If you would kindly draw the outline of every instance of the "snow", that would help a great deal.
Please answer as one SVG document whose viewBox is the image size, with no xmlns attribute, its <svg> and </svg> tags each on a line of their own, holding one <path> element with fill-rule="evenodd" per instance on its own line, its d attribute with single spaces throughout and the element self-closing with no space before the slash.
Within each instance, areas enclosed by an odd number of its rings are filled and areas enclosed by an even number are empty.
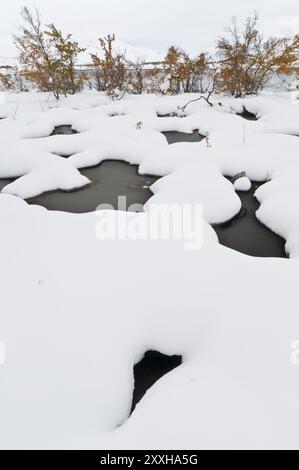
<svg viewBox="0 0 299 470">
<path fill-rule="evenodd" d="M 133 63 L 141 59 L 144 62 L 160 62 L 164 60 L 165 54 L 160 53 L 150 48 L 142 46 L 134 46 L 130 44 L 124 42 L 116 38 L 113 45 L 113 51 L 115 54 L 119 53 L 124 54 L 127 60 L 133 62 Z M 98 54 L 101 58 L 101 52 L 100 45 L 99 41 L 93 41 L 83 45 L 86 47 L 87 51 L 80 54 L 80 63 L 85 65 L 90 63 L 90 54 Z"/>
<path fill-rule="evenodd" d="M 8 95 L 1 109 L 8 117 L 0 123 L 0 178 L 16 178 L 4 188 L 0 197 L 1 300 L 0 323 L 0 340 L 5 344 L 7 363 L 0 367 L 0 448 L 69 448 L 122 449 L 298 448 L 299 384 L 298 368 L 290 362 L 291 345 L 299 336 L 298 297 L 299 219 L 299 139 L 292 134 L 299 134 L 299 109 L 288 94 L 258 96 L 241 100 L 216 97 L 223 105 L 211 108 L 201 101 L 187 106 L 186 117 L 160 118 L 156 115 L 170 113 L 189 100 L 189 94 L 173 97 L 129 96 L 116 104 L 100 93 L 86 92 L 54 104 L 47 94 Z M 28 205 L 24 199 L 49 190 L 82 187 L 90 182 L 80 173 L 80 168 L 97 164 L 106 159 L 118 159 L 139 165 L 139 172 L 162 176 L 152 187 L 153 195 L 145 206 L 146 214 L 117 212 L 118 223 L 128 226 L 147 215 L 155 204 L 203 204 L 203 247 L 195 251 L 185 251 L 182 240 L 99 240 L 96 236 L 97 223 L 103 212 L 75 215 Z M 257 215 L 261 222 L 285 239 L 289 259 L 253 258 L 221 246 L 211 224 L 227 221 L 239 212 L 241 203 L 234 186 L 224 176 L 232 176 L 245 171 L 249 178 L 235 183 L 248 188 L 248 179 L 265 182 L 255 193 L 260 205 Z M 129 419 L 133 388 L 133 367 L 144 352 L 153 348 L 165 354 L 182 354 L 184 364 L 154 384 Z M 168 130 L 191 133 L 194 129 L 209 137 L 208 142 L 168 144 L 161 132 Z M 72 125 L 78 134 L 66 136 L 49 136 L 56 125 Z M 236 115 L 243 107 L 261 117 L 258 122 L 248 122 Z M 142 130 L 135 128 L 138 122 L 143 122 Z"/>
<path fill-rule="evenodd" d="M 246 177 L 240 177 L 234 182 L 234 186 L 236 191 L 249 191 L 251 188 L 251 181 Z"/>
</svg>

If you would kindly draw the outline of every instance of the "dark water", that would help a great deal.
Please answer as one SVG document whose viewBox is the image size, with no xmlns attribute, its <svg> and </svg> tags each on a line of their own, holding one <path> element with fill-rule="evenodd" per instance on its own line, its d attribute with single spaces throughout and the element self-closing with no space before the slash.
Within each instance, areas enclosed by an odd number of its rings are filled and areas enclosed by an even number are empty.
<svg viewBox="0 0 299 470">
<path fill-rule="evenodd" d="M 62 125 L 54 128 L 53 133 L 52 131 L 51 136 L 58 135 L 72 135 L 77 134 L 77 131 L 73 130 L 71 125 Z"/>
<path fill-rule="evenodd" d="M 8 178 L 10 179 L 6 178 L 8 179 L 0 179 L 0 191 L 6 186 L 11 183 L 16 179 L 14 178 Z"/>
<path fill-rule="evenodd" d="M 242 202 L 242 208 L 239 214 L 233 219 L 226 223 L 213 226 L 219 238 L 221 244 L 228 247 L 245 254 L 258 257 L 275 257 L 286 258 L 285 247 L 285 240 L 274 233 L 258 221 L 255 214 L 260 205 L 254 195 L 256 189 L 264 183 L 252 182 L 252 187 L 250 191 L 246 192 L 237 192 Z"/>
<path fill-rule="evenodd" d="M 147 391 L 163 376 L 182 364 L 182 356 L 174 355 L 176 356 L 168 356 L 156 351 L 148 351 L 143 358 L 134 368 L 134 373 L 135 385 L 131 413 L 133 412 L 138 402 L 140 402 Z"/>
<path fill-rule="evenodd" d="M 160 178 L 155 176 L 138 174 L 138 167 L 122 161 L 112 160 L 106 160 L 99 165 L 92 167 L 79 170 L 82 174 L 91 180 L 91 184 L 80 189 L 69 192 L 59 190 L 48 192 L 27 200 L 28 204 L 35 204 L 40 205 L 50 210 L 55 210 L 76 213 L 81 213 L 92 212 L 101 204 L 109 204 L 116 209 L 118 208 L 118 196 L 126 196 L 126 207 L 121 209 L 126 209 L 132 211 L 141 210 L 141 208 L 130 207 L 135 204 L 143 206 L 152 195 L 149 187 Z M 169 143 L 180 142 L 199 142 L 205 137 L 200 135 L 196 130 L 191 134 L 176 132 L 166 132 L 164 133 Z M 70 128 L 72 126 L 60 126 L 55 128 L 52 135 L 64 134 L 71 135 L 77 133 Z"/>
<path fill-rule="evenodd" d="M 172 117 L 178 117 L 176 113 L 161 114 L 157 113 L 157 117 L 161 118 Z"/>
<path fill-rule="evenodd" d="M 93 182 L 85 187 L 71 192 L 55 191 L 46 193 L 28 200 L 29 204 L 37 204 L 45 207 L 50 210 L 57 210 L 75 213 L 93 212 L 99 204 L 109 204 L 118 209 L 118 196 L 127 196 L 127 206 L 121 209 L 126 209 L 133 204 L 144 205 L 152 194 L 149 188 L 159 178 L 155 176 L 142 176 L 138 174 L 138 166 L 130 165 L 122 161 L 108 160 L 96 166 L 79 171 Z M 260 205 L 254 196 L 254 191 L 262 184 L 254 182 L 249 192 L 237 192 L 242 202 L 242 210 L 234 219 L 226 223 L 214 226 L 221 244 L 245 254 L 261 257 L 286 257 L 284 248 L 285 241 L 259 222 L 255 214 Z M 198 142 L 204 137 L 196 132 L 189 134 L 174 132 L 165 132 L 164 134 L 167 138 L 169 143 L 180 142 Z M 65 132 L 74 133 L 69 126 L 61 126 L 55 130 L 56 134 Z M 1 179 L 0 184 L 0 190 L 12 181 L 12 179 Z M 135 211 L 142 208 L 129 208 Z"/>
<path fill-rule="evenodd" d="M 242 113 L 237 113 L 237 115 L 247 120 L 252 121 L 257 121 L 258 119 L 256 115 L 246 110 L 246 108 L 244 108 Z"/>
<path fill-rule="evenodd" d="M 80 189 L 68 192 L 58 190 L 45 193 L 27 200 L 28 204 L 35 204 L 40 205 L 50 210 L 55 210 L 73 213 L 81 213 L 92 212 L 101 204 L 110 204 L 114 209 L 118 209 L 118 196 L 126 196 L 126 205 L 121 207 L 120 210 L 140 211 L 142 207 L 152 195 L 149 188 L 158 178 L 154 176 L 143 175 L 139 175 L 137 165 L 131 165 L 123 161 L 111 160 L 107 160 L 98 165 L 84 169 L 80 169 L 80 173 L 87 177 L 92 183 Z M 55 128 L 51 135 L 72 135 L 78 133 L 72 129 L 70 125 L 63 125 Z M 130 207 L 134 204 L 140 205 L 137 207 Z"/>
<path fill-rule="evenodd" d="M 58 190 L 46 193 L 27 200 L 28 203 L 40 205 L 50 210 L 56 210 L 74 213 L 80 213 L 91 212 L 95 210 L 99 204 L 111 204 L 116 210 L 118 207 L 118 196 L 126 196 L 126 208 L 120 208 L 127 210 L 133 204 L 138 204 L 143 206 L 152 195 L 152 193 L 149 188 L 158 178 L 154 176 L 138 175 L 138 166 L 129 164 L 122 161 L 106 160 L 99 165 L 81 170 L 79 171 L 93 182 L 89 185 L 71 192 L 66 192 Z M 138 208 L 131 208 L 130 211 L 138 211 Z"/>
<path fill-rule="evenodd" d="M 166 138 L 169 144 L 171 144 L 179 142 L 199 142 L 203 140 L 206 136 L 199 134 L 198 130 L 194 130 L 192 134 L 188 134 L 180 132 L 175 131 L 163 132 L 163 134 Z"/>
<path fill-rule="evenodd" d="M 247 120 L 253 121 L 257 121 L 258 119 L 256 115 L 250 112 L 244 107 L 243 106 L 243 110 L 241 113 L 237 113 L 237 115 Z M 171 114 L 167 114 L 165 115 L 157 114 L 157 117 L 161 118 L 168 117 L 177 117 L 175 113 Z"/>
</svg>

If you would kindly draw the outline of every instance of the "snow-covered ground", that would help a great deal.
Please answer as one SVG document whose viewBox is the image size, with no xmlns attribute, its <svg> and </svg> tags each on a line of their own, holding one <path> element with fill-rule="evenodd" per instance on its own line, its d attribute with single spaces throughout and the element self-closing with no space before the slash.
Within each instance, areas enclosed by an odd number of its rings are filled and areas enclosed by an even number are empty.
<svg viewBox="0 0 299 470">
<path fill-rule="evenodd" d="M 5 346 L 5 364 L 0 366 L 0 448 L 197 448 L 298 448 L 299 388 L 299 342 L 299 299 L 298 294 L 299 258 L 299 103 L 292 94 L 268 94 L 239 100 L 219 97 L 213 99 L 223 104 L 210 108 L 203 100 L 188 105 L 185 117 L 156 117 L 175 112 L 192 97 L 187 95 L 173 97 L 131 96 L 112 104 L 104 94 L 89 92 L 55 102 L 44 94 L 7 95 L 0 107 L 0 142 L 0 178 L 16 178 L 0 194 L 0 249 L 1 255 L 0 340 Z M 100 240 L 94 235 L 100 212 L 77 215 L 49 211 L 37 206 L 29 206 L 23 199 L 54 189 L 72 190 L 90 183 L 80 172 L 80 168 L 97 164 L 106 159 L 116 159 L 138 164 L 140 173 L 163 176 L 151 188 L 154 194 L 145 207 L 147 214 L 155 203 L 204 204 L 204 245 L 199 251 L 185 251 L 180 240 Z M 286 249 L 290 259 L 252 258 L 221 246 L 210 224 L 225 222 L 239 213 L 241 203 L 233 185 L 224 176 L 232 176 L 245 171 L 250 180 L 267 181 L 255 194 L 261 205 L 256 215 L 261 222 L 286 240 Z M 128 420 L 134 384 L 132 367 L 148 349 L 183 355 L 183 364 L 153 386 Z M 209 138 L 199 143 L 180 143 L 169 145 L 161 132 L 174 130 L 189 133 L 195 129 Z M 49 137 L 55 126 L 68 124 L 79 133 L 74 135 Z M 116 218 L 125 225 L 145 215 L 119 212 Z M 257 122 L 247 121 L 236 115 L 244 108 L 260 117 Z"/>
</svg>

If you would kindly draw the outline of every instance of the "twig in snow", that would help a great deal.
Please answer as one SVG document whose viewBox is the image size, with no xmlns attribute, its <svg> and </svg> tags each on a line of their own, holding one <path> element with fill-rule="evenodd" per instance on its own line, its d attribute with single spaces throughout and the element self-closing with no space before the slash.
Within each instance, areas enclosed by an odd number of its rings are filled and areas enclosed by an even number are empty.
<svg viewBox="0 0 299 470">
<path fill-rule="evenodd" d="M 209 132 L 206 136 L 206 138 L 204 139 L 208 148 L 212 147 L 211 142 L 210 144 L 209 134 Z"/>
<path fill-rule="evenodd" d="M 210 98 L 214 90 L 213 90 L 209 92 L 207 97 L 203 95 L 202 94 L 199 98 L 191 100 L 188 102 L 183 106 L 182 107 L 178 106 L 178 109 L 184 113 L 186 109 L 191 103 L 196 102 L 202 99 L 206 101 L 211 107 L 213 107 L 213 103 L 210 100 Z"/>
<path fill-rule="evenodd" d="M 210 91 L 207 92 L 207 96 L 203 95 L 202 95 L 198 98 L 191 100 L 181 107 L 178 106 L 178 109 L 184 113 L 186 109 L 191 103 L 199 101 L 202 99 L 206 101 L 209 105 L 209 106 L 213 107 L 214 105 L 210 100 L 210 98 L 215 91 L 216 83 L 216 74 L 214 74 Z"/>
</svg>

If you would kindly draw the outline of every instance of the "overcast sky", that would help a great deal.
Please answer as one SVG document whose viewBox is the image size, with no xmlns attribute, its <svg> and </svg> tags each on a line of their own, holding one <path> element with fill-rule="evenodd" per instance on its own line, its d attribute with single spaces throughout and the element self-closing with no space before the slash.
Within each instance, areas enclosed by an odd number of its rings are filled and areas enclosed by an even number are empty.
<svg viewBox="0 0 299 470">
<path fill-rule="evenodd" d="M 266 36 L 278 34 L 293 34 L 299 32 L 299 4 L 298 0 L 201 0 L 40 0 L 36 1 L 12 0 L 7 0 L 2 4 L 1 13 L 0 44 L 0 55 L 8 56 L 14 54 L 11 36 L 18 21 L 20 8 L 25 4 L 29 6 L 37 5 L 41 12 L 45 23 L 54 22 L 65 32 L 71 32 L 78 39 L 86 43 L 95 39 L 104 34 L 115 32 L 119 39 L 132 45 L 151 47 L 159 52 L 164 52 L 167 47 L 173 44 L 178 45 L 193 54 L 202 50 L 213 50 L 215 39 L 221 34 L 224 25 L 228 23 L 234 15 L 242 21 L 256 9 L 259 13 L 262 27 Z"/>
</svg>

